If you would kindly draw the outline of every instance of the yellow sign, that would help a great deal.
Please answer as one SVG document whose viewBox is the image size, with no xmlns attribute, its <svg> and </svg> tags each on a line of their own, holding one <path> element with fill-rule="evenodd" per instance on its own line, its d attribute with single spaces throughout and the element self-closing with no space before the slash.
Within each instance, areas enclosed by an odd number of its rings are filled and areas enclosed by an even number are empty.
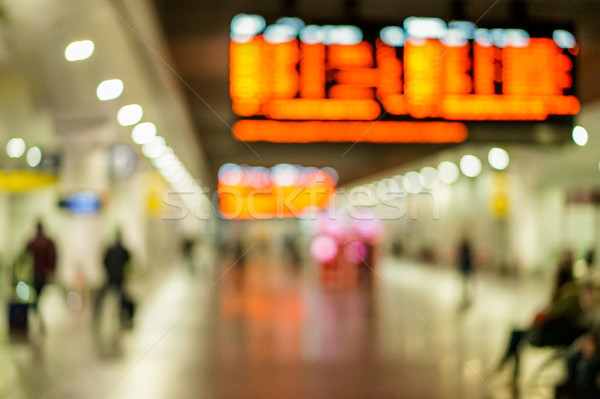
<svg viewBox="0 0 600 399">
<path fill-rule="evenodd" d="M 10 172 L 0 171 L 0 191 L 19 192 L 44 188 L 51 186 L 56 184 L 58 180 L 56 176 L 48 173 L 44 173 L 28 171 L 12 171 Z"/>
</svg>

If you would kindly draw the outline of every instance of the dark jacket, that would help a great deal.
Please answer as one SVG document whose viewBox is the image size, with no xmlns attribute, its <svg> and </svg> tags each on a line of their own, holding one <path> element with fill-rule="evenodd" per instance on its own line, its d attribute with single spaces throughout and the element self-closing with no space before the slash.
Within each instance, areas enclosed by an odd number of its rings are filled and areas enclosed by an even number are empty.
<svg viewBox="0 0 600 399">
<path fill-rule="evenodd" d="M 130 259 L 130 253 L 124 248 L 120 242 L 118 242 L 106 250 L 104 258 L 104 264 L 107 274 L 108 282 L 112 284 L 122 285 L 124 278 L 124 269 Z"/>
</svg>

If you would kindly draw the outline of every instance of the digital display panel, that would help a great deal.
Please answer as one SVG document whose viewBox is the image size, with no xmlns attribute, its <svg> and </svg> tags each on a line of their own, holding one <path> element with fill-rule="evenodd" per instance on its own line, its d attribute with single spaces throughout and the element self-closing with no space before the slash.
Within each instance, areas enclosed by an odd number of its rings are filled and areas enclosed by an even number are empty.
<svg viewBox="0 0 600 399">
<path fill-rule="evenodd" d="M 219 169 L 218 184 L 219 209 L 222 216 L 227 219 L 261 219 L 299 217 L 312 210 L 325 209 L 329 204 L 331 197 L 335 192 L 338 177 L 336 172 L 330 168 L 303 167 L 298 165 L 280 164 L 271 168 L 243 166 L 234 164 L 225 164 Z"/>
<path fill-rule="evenodd" d="M 230 93 L 233 111 L 242 119 L 234 125 L 234 137 L 250 141 L 301 142 L 326 141 L 417 142 L 463 142 L 468 134 L 464 122 L 489 121 L 545 121 L 577 114 L 581 105 L 574 94 L 573 78 L 574 61 L 579 49 L 574 37 L 568 30 L 549 27 L 530 29 L 485 29 L 463 21 L 446 22 L 433 18 L 407 18 L 400 26 L 308 25 L 297 18 L 281 18 L 269 26 L 261 16 L 240 14 L 231 22 L 230 59 Z M 382 120 L 390 123 L 384 128 L 366 130 L 363 123 Z"/>
<path fill-rule="evenodd" d="M 102 206 L 101 198 L 95 193 L 87 191 L 81 191 L 83 192 L 78 192 L 71 195 L 65 199 L 59 202 L 59 206 L 63 207 L 73 214 L 86 215 L 90 215 L 98 213 Z"/>
</svg>

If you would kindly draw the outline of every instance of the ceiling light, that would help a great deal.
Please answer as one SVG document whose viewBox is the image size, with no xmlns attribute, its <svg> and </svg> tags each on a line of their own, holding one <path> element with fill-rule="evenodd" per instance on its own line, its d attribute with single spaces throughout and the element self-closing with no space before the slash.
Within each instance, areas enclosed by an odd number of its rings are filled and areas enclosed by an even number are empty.
<svg viewBox="0 0 600 399">
<path fill-rule="evenodd" d="M 502 170 L 506 169 L 509 163 L 510 159 L 507 151 L 501 148 L 494 147 L 489 150 L 488 155 L 488 160 L 490 164 L 494 169 L 498 170 Z"/>
<path fill-rule="evenodd" d="M 156 135 L 157 130 L 155 124 L 151 122 L 145 122 L 136 125 L 132 130 L 132 138 L 135 143 L 140 145 L 145 144 L 151 141 Z"/>
<path fill-rule="evenodd" d="M 84 60 L 88 58 L 93 54 L 94 50 L 94 43 L 89 40 L 85 40 L 81 41 L 76 41 L 71 43 L 66 47 L 65 52 L 65 58 L 70 62 Z"/>
<path fill-rule="evenodd" d="M 575 143 L 580 146 L 584 146 L 587 144 L 588 140 L 588 133 L 586 129 L 580 126 L 575 126 L 572 131 L 572 138 Z"/>
<path fill-rule="evenodd" d="M 463 174 L 468 177 L 476 177 L 481 173 L 482 167 L 481 161 L 476 156 L 472 155 L 466 155 L 461 158 L 460 164 L 460 168 Z"/>
<path fill-rule="evenodd" d="M 6 148 L 7 153 L 10 158 L 19 158 L 24 154 L 26 147 L 24 140 L 21 138 L 13 138 L 8 141 Z"/>
<path fill-rule="evenodd" d="M 404 175 L 403 182 L 404 189 L 411 194 L 417 194 L 421 192 L 422 188 L 421 181 L 421 177 L 419 173 L 414 171 L 410 171 Z"/>
<path fill-rule="evenodd" d="M 164 153 L 166 145 L 165 139 L 159 136 L 155 136 L 152 140 L 144 144 L 142 148 L 142 151 L 145 156 L 149 158 L 154 158 L 158 157 Z"/>
<path fill-rule="evenodd" d="M 438 174 L 440 181 L 446 184 L 451 184 L 457 181 L 459 177 L 459 170 L 456 164 L 452 162 L 448 161 L 444 161 L 439 164 L 438 169 Z"/>
<path fill-rule="evenodd" d="M 129 126 L 134 125 L 139 122 L 142 118 L 143 114 L 143 109 L 140 105 L 136 104 L 129 104 L 131 105 L 126 105 L 120 108 L 118 112 L 117 117 L 118 123 L 122 126 Z"/>
<path fill-rule="evenodd" d="M 40 149 L 36 146 L 31 148 L 27 151 L 26 159 L 29 166 L 34 167 L 38 166 L 40 163 L 42 159 L 42 154 Z"/>
<path fill-rule="evenodd" d="M 429 167 L 425 167 L 420 170 L 420 181 L 423 187 L 427 189 L 432 189 L 436 187 L 438 183 L 438 173 L 435 168 Z"/>
<path fill-rule="evenodd" d="M 119 79 L 109 79 L 111 80 L 106 80 L 100 83 L 97 88 L 97 96 L 101 101 L 105 101 L 115 99 L 119 97 L 122 93 L 124 88 L 123 82 Z"/>
</svg>

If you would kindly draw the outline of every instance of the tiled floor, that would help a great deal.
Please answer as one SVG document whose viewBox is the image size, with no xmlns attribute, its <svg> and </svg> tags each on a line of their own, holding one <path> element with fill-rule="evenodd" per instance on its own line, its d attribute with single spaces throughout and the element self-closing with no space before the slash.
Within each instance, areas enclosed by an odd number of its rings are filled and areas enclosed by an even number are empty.
<svg viewBox="0 0 600 399">
<path fill-rule="evenodd" d="M 226 265 L 214 276 L 190 276 L 186 270 L 175 269 L 141 300 L 133 330 L 121 332 L 111 320 L 109 309 L 117 303 L 109 299 L 100 332 L 93 333 L 88 308 L 78 311 L 68 309 L 58 288 L 52 287 L 45 295 L 42 305 L 49 319 L 46 334 L 32 332 L 29 342 L 14 342 L 8 338 L 3 323 L 0 347 L 0 398 L 178 398 L 287 398 L 344 398 L 415 398 L 510 398 L 506 375 L 491 375 L 491 371 L 512 324 L 525 324 L 548 297 L 545 280 L 521 280 L 481 274 L 477 277 L 473 305 L 463 310 L 460 305 L 460 282 L 454 270 L 402 261 L 384 260 L 377 268 L 378 278 L 371 294 L 359 289 L 323 289 L 311 272 L 299 274 L 284 267 L 258 261 L 244 266 L 244 272 Z M 529 381 L 532 370 L 548 353 L 540 349 L 527 352 L 522 398 L 543 398 L 549 385 L 542 380 L 561 370 L 545 370 L 537 385 Z"/>
</svg>

